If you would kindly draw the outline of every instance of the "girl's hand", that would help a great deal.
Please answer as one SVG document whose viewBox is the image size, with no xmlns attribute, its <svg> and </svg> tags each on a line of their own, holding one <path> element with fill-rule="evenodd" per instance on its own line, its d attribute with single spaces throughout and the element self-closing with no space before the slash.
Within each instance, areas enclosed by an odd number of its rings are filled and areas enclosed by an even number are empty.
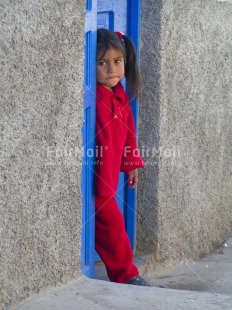
<svg viewBox="0 0 232 310">
<path fill-rule="evenodd" d="M 128 173 L 128 184 L 129 188 L 135 188 L 137 186 L 138 182 L 138 173 L 137 169 L 135 169 L 129 172 Z"/>
</svg>

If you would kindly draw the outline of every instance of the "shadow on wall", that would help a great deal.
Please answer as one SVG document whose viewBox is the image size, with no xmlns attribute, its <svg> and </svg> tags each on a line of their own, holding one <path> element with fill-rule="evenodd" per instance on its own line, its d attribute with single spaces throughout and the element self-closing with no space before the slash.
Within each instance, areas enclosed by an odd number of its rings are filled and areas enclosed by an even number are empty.
<svg viewBox="0 0 232 310">
<path fill-rule="evenodd" d="M 136 252 L 142 254 L 154 253 L 156 251 L 157 243 L 157 199 L 158 168 L 159 152 L 159 121 L 160 111 L 159 107 L 160 89 L 160 42 L 161 18 L 162 0 L 157 1 L 151 0 L 149 1 L 144 1 L 142 5 L 141 16 L 141 49 L 140 68 L 142 87 L 139 98 L 140 102 L 139 119 L 139 148 L 142 156 L 145 162 L 145 169 L 139 171 L 140 180 L 138 188 L 137 226 L 137 243 Z"/>
</svg>

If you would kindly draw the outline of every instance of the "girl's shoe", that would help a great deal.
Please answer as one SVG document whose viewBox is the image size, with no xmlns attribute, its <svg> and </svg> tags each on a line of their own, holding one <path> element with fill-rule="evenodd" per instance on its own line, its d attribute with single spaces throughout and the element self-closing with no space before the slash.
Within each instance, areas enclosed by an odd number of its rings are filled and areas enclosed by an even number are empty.
<svg viewBox="0 0 232 310">
<path fill-rule="evenodd" d="M 143 286 L 147 286 L 151 287 L 151 286 L 144 278 L 139 275 L 129 280 L 126 284 L 134 285 Z"/>
</svg>

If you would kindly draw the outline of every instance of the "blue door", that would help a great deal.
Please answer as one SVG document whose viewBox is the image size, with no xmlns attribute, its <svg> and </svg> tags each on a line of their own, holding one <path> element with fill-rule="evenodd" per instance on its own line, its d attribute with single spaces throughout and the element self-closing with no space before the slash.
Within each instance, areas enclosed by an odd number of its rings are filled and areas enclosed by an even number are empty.
<svg viewBox="0 0 232 310">
<path fill-rule="evenodd" d="M 131 0 L 126 1 L 124 0 L 87 0 L 86 7 L 86 15 L 85 54 L 85 81 L 84 112 L 83 139 L 84 154 L 82 169 L 82 201 L 83 205 L 82 230 L 82 254 L 81 258 L 82 270 L 85 275 L 89 277 L 94 277 L 94 260 L 100 259 L 96 254 L 94 246 L 94 195 L 93 190 L 94 168 L 94 158 L 87 156 L 88 150 L 95 148 L 95 99 L 96 77 L 95 73 L 96 61 L 96 28 L 107 28 L 116 31 L 120 31 L 128 35 L 133 41 L 139 52 L 139 32 L 140 4 L 140 0 L 133 0 L 133 5 Z M 116 198 L 119 206 L 124 215 L 126 228 L 133 250 L 135 247 L 136 208 L 136 190 L 127 188 L 127 178 L 125 174 L 121 172 L 118 187 L 118 194 Z M 132 106 L 135 122 L 137 125 L 138 111 L 138 102 L 135 102 Z"/>
</svg>

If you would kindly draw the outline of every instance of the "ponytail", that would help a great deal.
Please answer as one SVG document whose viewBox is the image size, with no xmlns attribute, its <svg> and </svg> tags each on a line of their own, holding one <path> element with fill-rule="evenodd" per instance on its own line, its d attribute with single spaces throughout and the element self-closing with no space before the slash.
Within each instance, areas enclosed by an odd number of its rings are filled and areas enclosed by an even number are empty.
<svg viewBox="0 0 232 310">
<path fill-rule="evenodd" d="M 136 51 L 135 47 L 133 43 L 127 36 L 123 35 L 121 39 L 124 41 L 125 51 L 126 49 L 125 69 L 125 76 L 128 83 L 129 89 L 129 95 L 131 99 L 134 99 L 138 94 L 140 90 L 140 77 L 138 68 Z"/>
</svg>

